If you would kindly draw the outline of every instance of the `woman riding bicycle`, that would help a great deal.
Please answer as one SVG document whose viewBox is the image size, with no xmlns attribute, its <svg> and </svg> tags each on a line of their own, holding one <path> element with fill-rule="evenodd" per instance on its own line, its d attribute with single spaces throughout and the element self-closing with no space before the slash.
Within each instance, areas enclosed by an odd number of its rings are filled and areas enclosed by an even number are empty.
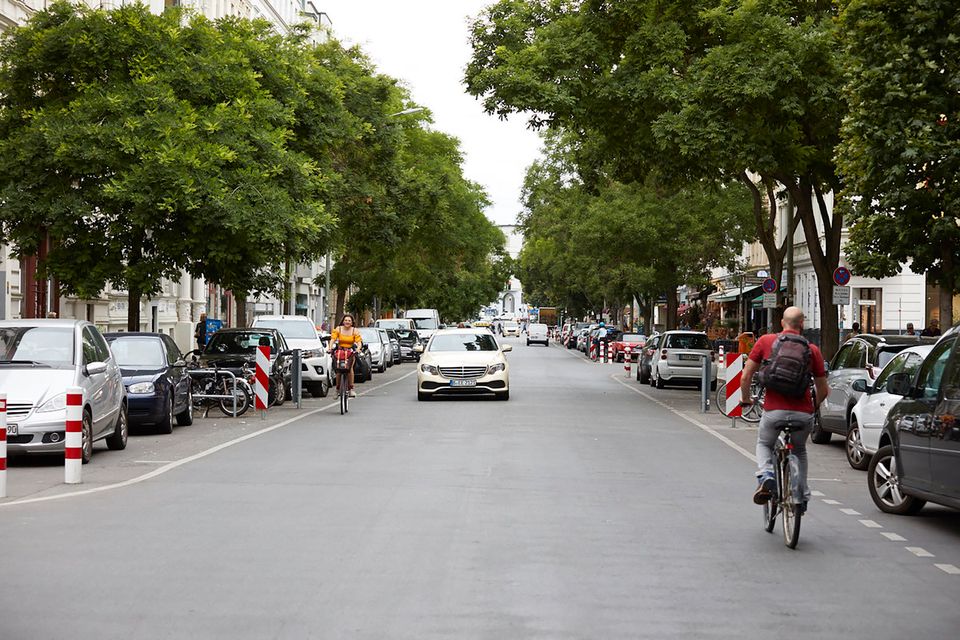
<svg viewBox="0 0 960 640">
<path fill-rule="evenodd" d="M 346 313 L 342 317 L 337 327 L 335 327 L 331 333 L 329 353 L 333 354 L 338 348 L 343 349 L 359 351 L 362 345 L 362 339 L 360 333 L 355 327 L 355 320 L 351 313 Z M 347 374 L 348 380 L 349 397 L 356 397 L 354 390 L 354 372 L 352 366 Z M 339 375 L 337 381 L 337 387 L 339 391 Z"/>
</svg>

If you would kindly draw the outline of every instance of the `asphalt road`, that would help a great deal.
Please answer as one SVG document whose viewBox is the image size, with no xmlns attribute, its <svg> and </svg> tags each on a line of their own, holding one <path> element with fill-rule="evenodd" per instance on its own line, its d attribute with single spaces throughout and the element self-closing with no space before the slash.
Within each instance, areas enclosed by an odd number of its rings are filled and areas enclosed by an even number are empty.
<svg viewBox="0 0 960 640">
<path fill-rule="evenodd" d="M 886 516 L 872 507 L 863 474 L 847 468 L 840 445 L 811 447 L 811 485 L 820 493 L 804 521 L 799 548 L 793 552 L 761 528 L 759 508 L 752 504 L 754 430 L 697 413 L 694 390 L 652 390 L 624 377 L 622 365 L 595 365 L 561 348 L 528 347 L 513 339 L 510 402 L 463 399 L 417 403 L 412 364 L 394 368 L 364 386 L 348 417 L 335 414 L 324 400 L 308 401 L 308 409 L 275 414 L 269 422 L 200 421 L 167 437 L 135 436 L 125 452 L 98 452 L 80 491 L 58 485 L 56 465 L 23 462 L 10 468 L 12 498 L 0 503 L 0 638 L 253 638 L 871 638 L 955 638 L 960 627 L 960 577 L 944 567 L 960 567 L 960 515 L 932 507 L 916 518 Z"/>
</svg>

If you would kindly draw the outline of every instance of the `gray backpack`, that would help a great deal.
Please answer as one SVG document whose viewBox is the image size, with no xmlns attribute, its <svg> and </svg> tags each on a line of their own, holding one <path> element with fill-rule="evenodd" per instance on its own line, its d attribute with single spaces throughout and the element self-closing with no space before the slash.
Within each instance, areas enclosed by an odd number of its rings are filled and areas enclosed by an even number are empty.
<svg viewBox="0 0 960 640">
<path fill-rule="evenodd" d="M 760 383 L 766 388 L 789 397 L 804 397 L 811 383 L 811 364 L 812 352 L 808 340 L 800 335 L 783 333 L 778 335 L 773 347 L 770 358 L 765 361 L 759 373 Z"/>
</svg>

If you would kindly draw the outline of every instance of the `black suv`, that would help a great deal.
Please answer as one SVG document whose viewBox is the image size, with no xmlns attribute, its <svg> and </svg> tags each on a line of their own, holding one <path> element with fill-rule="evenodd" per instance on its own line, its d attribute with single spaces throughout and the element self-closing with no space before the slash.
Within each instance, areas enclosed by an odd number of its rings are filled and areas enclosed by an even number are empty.
<svg viewBox="0 0 960 640">
<path fill-rule="evenodd" d="M 960 509 L 960 385 L 960 324 L 946 333 L 928 355 L 915 376 L 905 373 L 894 373 L 888 379 L 887 392 L 904 397 L 889 411 L 877 454 L 872 458 L 868 472 L 869 491 L 876 505 L 885 513 L 910 514 L 918 512 L 927 501 Z"/>
</svg>

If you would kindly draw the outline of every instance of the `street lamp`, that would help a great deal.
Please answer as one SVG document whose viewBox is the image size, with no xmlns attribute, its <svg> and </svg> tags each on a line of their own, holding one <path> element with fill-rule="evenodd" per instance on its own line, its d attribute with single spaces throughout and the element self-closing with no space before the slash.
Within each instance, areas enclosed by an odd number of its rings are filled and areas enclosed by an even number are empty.
<svg viewBox="0 0 960 640">
<path fill-rule="evenodd" d="M 427 110 L 423 107 L 414 107 L 412 108 L 408 108 L 398 112 L 387 115 L 387 117 L 394 117 L 413 114 L 413 113 L 417 113 Z"/>
</svg>

